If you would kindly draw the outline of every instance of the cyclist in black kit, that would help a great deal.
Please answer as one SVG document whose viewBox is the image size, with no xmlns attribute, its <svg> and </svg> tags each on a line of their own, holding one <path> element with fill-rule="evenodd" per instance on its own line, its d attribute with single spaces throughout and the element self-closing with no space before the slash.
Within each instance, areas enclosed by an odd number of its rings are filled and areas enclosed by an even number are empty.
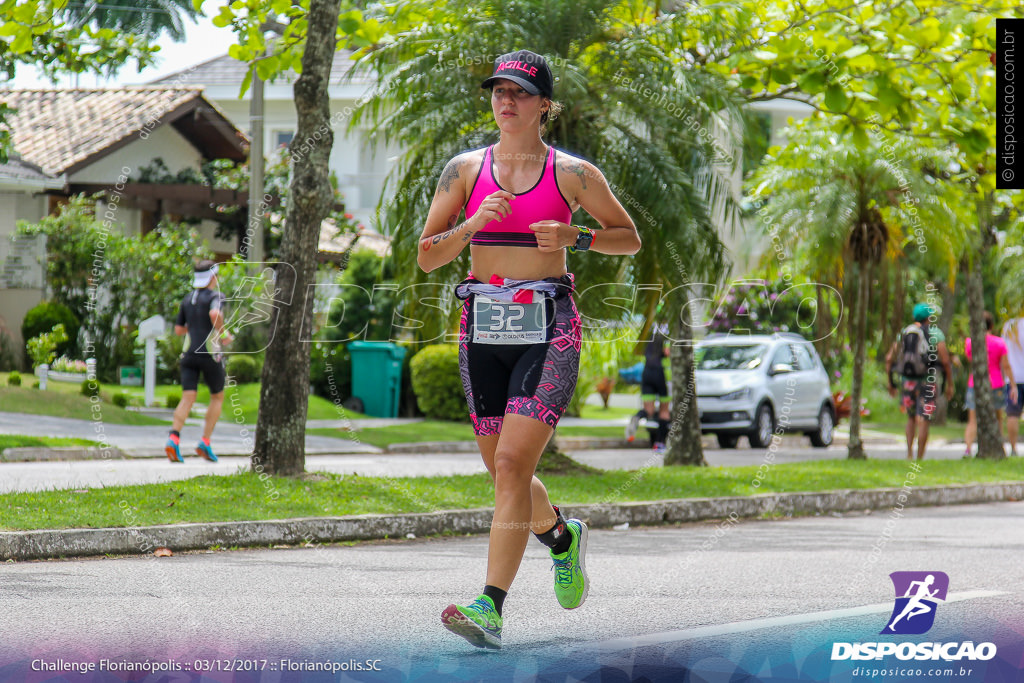
<svg viewBox="0 0 1024 683">
<path fill-rule="evenodd" d="M 171 462 L 184 462 L 180 449 L 180 432 L 196 399 L 200 372 L 210 390 L 210 402 L 206 412 L 203 435 L 196 447 L 196 454 L 214 463 L 218 460 L 210 445 L 210 439 L 222 409 L 226 371 L 221 345 L 230 343 L 233 338 L 225 329 L 222 309 L 224 298 L 218 289 L 217 264 L 210 260 L 202 260 L 194 267 L 193 289 L 180 304 L 175 326 L 175 334 L 185 336 L 185 343 L 180 360 L 182 397 L 174 413 L 173 424 L 164 449 Z"/>
</svg>

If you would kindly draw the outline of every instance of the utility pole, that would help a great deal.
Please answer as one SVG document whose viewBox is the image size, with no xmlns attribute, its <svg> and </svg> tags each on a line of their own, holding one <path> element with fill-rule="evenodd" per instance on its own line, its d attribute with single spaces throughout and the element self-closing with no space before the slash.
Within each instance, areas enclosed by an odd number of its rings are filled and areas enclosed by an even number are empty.
<svg viewBox="0 0 1024 683">
<path fill-rule="evenodd" d="M 264 259 L 263 246 L 263 220 L 267 207 L 263 205 L 264 183 L 264 81 L 254 72 L 252 84 L 250 107 L 250 126 L 251 140 L 249 160 L 250 172 L 248 214 L 246 229 L 247 243 L 243 245 L 246 259 L 251 262 L 260 262 Z"/>
</svg>

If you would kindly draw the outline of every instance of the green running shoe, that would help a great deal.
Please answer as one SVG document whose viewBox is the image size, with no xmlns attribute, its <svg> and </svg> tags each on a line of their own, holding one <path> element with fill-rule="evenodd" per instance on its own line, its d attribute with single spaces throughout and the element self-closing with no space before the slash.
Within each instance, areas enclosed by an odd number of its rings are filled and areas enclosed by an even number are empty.
<svg viewBox="0 0 1024 683">
<path fill-rule="evenodd" d="M 588 528 L 581 520 L 572 518 L 566 521 L 566 525 L 572 537 L 572 542 L 569 549 L 566 553 L 559 555 L 551 553 L 555 573 L 554 588 L 559 604 L 566 609 L 574 609 L 583 604 L 589 591 L 589 583 L 586 575 L 585 564 L 585 557 L 588 535 Z"/>
<path fill-rule="evenodd" d="M 480 648 L 495 649 L 501 649 L 502 618 L 498 613 L 491 598 L 481 594 L 472 604 L 465 606 L 450 605 L 442 612 L 442 624 L 450 631 L 464 638 L 473 645 Z"/>
</svg>

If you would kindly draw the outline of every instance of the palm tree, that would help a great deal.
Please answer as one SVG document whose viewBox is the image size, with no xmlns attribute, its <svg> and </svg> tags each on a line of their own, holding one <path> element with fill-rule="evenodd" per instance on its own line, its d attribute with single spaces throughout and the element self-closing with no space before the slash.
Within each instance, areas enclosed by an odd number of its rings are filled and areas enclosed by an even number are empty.
<svg viewBox="0 0 1024 683">
<path fill-rule="evenodd" d="M 415 267 L 416 243 L 442 165 L 459 152 L 497 140 L 497 130 L 479 82 L 492 73 L 494 57 L 522 46 L 547 56 L 556 80 L 555 93 L 566 109 L 549 124 L 548 142 L 590 160 L 603 170 L 615 194 L 633 216 L 646 247 L 632 259 L 592 254 L 568 257 L 582 291 L 598 283 L 656 284 L 680 313 L 687 309 L 686 284 L 718 281 L 729 266 L 716 222 L 735 217 L 736 207 L 729 190 L 728 167 L 711 163 L 727 155 L 741 131 L 742 113 L 719 76 L 690 69 L 684 40 L 690 15 L 662 13 L 646 5 L 597 0 L 558 4 L 541 0 L 453 0 L 436 6 L 428 0 L 403 4 L 388 20 L 397 27 L 393 41 L 378 45 L 359 60 L 362 72 L 371 72 L 378 85 L 371 99 L 352 116 L 352 127 L 368 123 L 373 133 L 405 150 L 391 176 L 393 199 L 382 205 L 381 226 L 392 236 L 397 267 L 416 283 L 456 282 L 469 267 L 466 252 L 455 266 L 426 274 Z M 680 421 L 667 462 L 703 463 L 696 422 Z M 585 315 L 610 318 L 616 311 L 597 297 L 580 297 Z M 651 319 L 659 298 L 656 294 L 638 303 L 636 311 Z M 686 394 L 688 371 L 674 373 L 674 396 Z M 682 314 L 674 315 L 676 339 L 689 336 L 688 323 Z M 452 326 L 452 318 L 423 331 L 430 338 Z M 715 150 L 709 130 L 718 132 L 724 152 Z M 696 443 L 696 452 L 683 453 L 684 444 Z M 692 360 L 683 358 L 686 371 L 692 369 Z M 674 347 L 677 355 L 689 347 Z"/>
<path fill-rule="evenodd" d="M 370 49 L 360 61 L 363 72 L 371 72 L 378 88 L 352 118 L 352 127 L 368 124 L 372 133 L 405 149 L 391 177 L 393 198 L 382 204 L 381 227 L 392 236 L 398 269 L 414 282 L 454 282 L 468 270 L 468 252 L 454 266 L 424 275 L 415 266 L 416 240 L 443 164 L 458 152 L 494 142 L 498 135 L 481 81 L 491 73 L 495 56 L 524 47 L 544 55 L 553 69 L 557 99 L 565 103 L 565 110 L 549 124 L 548 142 L 592 161 L 605 172 L 611 187 L 635 221 L 646 246 L 632 260 L 592 253 L 568 257 L 581 291 L 597 283 L 657 284 L 674 305 L 676 338 L 689 335 L 685 288 L 690 282 L 716 282 L 728 268 L 715 220 L 734 217 L 736 206 L 729 192 L 728 169 L 711 163 L 717 155 L 708 131 L 723 131 L 721 145 L 729 149 L 742 131 L 743 114 L 719 76 L 690 68 L 683 38 L 690 15 L 661 13 L 646 5 L 594 0 L 565 3 L 540 0 L 451 0 L 436 6 L 429 0 L 418 0 L 395 9 L 388 19 L 395 28 L 394 39 Z M 666 462 L 704 462 L 694 422 L 680 429 Z M 601 318 L 616 314 L 597 297 L 582 297 L 579 304 L 586 315 Z M 681 398 L 686 392 L 688 372 L 674 373 L 674 395 Z M 658 296 L 643 301 L 638 312 L 652 318 Z M 430 338 L 451 327 L 451 318 L 423 331 Z M 696 445 L 696 452 L 683 453 L 683 443 Z"/>
<path fill-rule="evenodd" d="M 122 32 L 139 34 L 154 38 L 166 31 L 173 40 L 180 42 L 185 39 L 184 17 L 194 20 L 201 15 L 191 0 L 85 0 L 80 2 L 69 2 L 62 10 L 63 16 L 76 26 L 94 25 L 99 28 L 115 29 Z"/>
<path fill-rule="evenodd" d="M 853 265 L 856 285 L 842 289 L 854 320 L 849 334 L 853 349 L 852 410 L 848 458 L 866 458 L 860 434 L 860 407 L 868 332 L 866 320 L 871 303 L 874 277 L 881 267 L 891 267 L 915 247 L 930 260 L 945 261 L 952 270 L 966 238 L 951 208 L 943 201 L 943 184 L 934 178 L 947 161 L 942 154 L 903 139 L 887 139 L 874 134 L 863 149 L 832 131 L 828 120 L 810 119 L 792 131 L 786 146 L 767 159 L 751 181 L 754 195 L 766 198 L 771 227 L 786 244 L 795 245 L 795 258 L 809 269 L 809 276 L 841 284 L 845 267 Z"/>
</svg>

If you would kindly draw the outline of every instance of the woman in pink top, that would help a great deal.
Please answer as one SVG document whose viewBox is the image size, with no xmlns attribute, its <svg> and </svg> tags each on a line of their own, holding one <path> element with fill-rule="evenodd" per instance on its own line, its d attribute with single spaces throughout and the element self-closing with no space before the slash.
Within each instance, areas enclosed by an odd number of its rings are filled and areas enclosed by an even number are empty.
<svg viewBox="0 0 1024 683">
<path fill-rule="evenodd" d="M 544 58 L 522 49 L 497 58 L 492 76 L 481 85 L 491 90 L 490 102 L 500 138 L 494 146 L 460 153 L 444 168 L 419 241 L 418 264 L 427 272 L 448 264 L 469 245 L 472 273 L 455 291 L 465 301 L 460 329 L 460 370 L 478 445 L 495 487 L 495 509 L 490 533 L 486 579 L 483 593 L 469 605 L 450 604 L 442 613 L 443 626 L 478 647 L 500 649 L 503 602 L 517 572 L 531 531 L 550 549 L 555 571 L 555 594 L 560 605 L 568 610 L 581 606 L 589 590 L 584 562 L 587 539 L 587 526 L 577 519 L 564 519 L 535 473 L 539 459 L 575 388 L 581 348 L 580 320 L 572 298 L 573 280 L 566 267 L 566 251 L 596 251 L 607 254 L 632 255 L 641 247 L 633 222 L 613 194 L 603 174 L 592 164 L 544 144 L 545 122 L 561 108 L 553 100 L 553 78 Z M 582 207 L 602 229 L 596 231 L 571 224 L 572 213 Z"/>
<path fill-rule="evenodd" d="M 1017 400 L 1017 389 L 1007 355 L 1007 346 L 1002 338 L 991 333 L 994 323 L 991 313 L 985 311 L 984 316 L 987 331 L 986 336 L 990 384 L 993 402 L 999 420 L 1000 434 L 1003 433 L 1004 412 L 1007 404 L 1007 381 L 1009 388 L 1009 399 L 1015 404 Z M 972 457 L 972 447 L 977 431 L 974 377 L 971 373 L 964 402 L 969 412 L 969 419 L 965 432 L 965 457 Z M 965 342 L 965 349 L 968 360 L 972 357 L 972 338 L 968 337 Z M 984 382 L 980 388 L 985 389 Z"/>
</svg>

